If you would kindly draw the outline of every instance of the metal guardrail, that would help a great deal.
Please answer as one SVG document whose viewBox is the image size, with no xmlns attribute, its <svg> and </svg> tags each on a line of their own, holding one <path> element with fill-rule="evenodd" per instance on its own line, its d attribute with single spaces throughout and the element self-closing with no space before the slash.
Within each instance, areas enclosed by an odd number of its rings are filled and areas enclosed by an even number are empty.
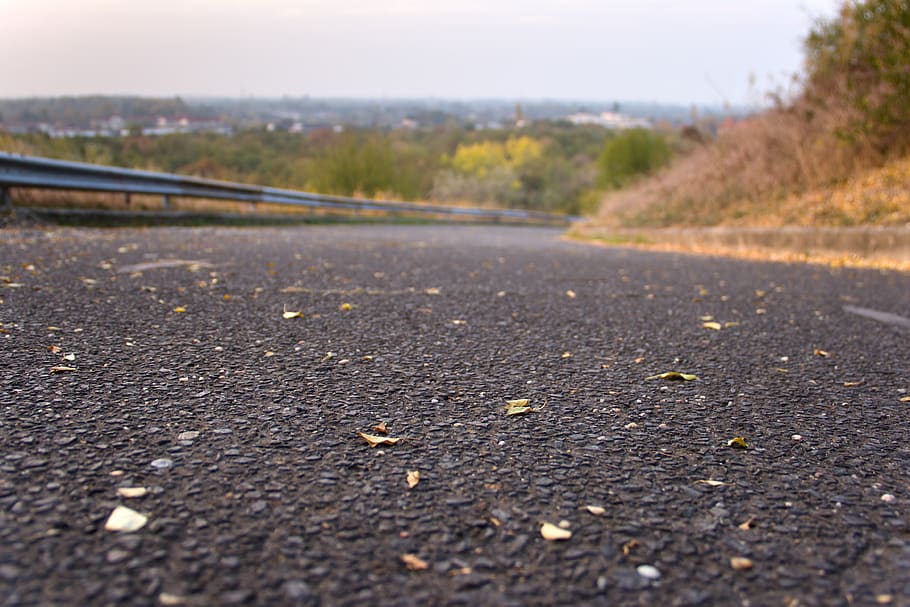
<svg viewBox="0 0 910 607">
<path fill-rule="evenodd" d="M 252 204 L 265 203 L 354 211 L 373 211 L 401 214 L 429 215 L 492 220 L 557 224 L 566 224 L 577 218 L 544 212 L 512 209 L 487 209 L 418 204 L 325 195 L 292 190 L 252 185 L 171 174 L 65 161 L 0 152 L 0 205 L 7 208 L 12 206 L 10 188 L 29 188 L 150 195 L 161 195 L 164 210 L 171 210 L 171 198 L 197 198 L 243 202 Z"/>
</svg>

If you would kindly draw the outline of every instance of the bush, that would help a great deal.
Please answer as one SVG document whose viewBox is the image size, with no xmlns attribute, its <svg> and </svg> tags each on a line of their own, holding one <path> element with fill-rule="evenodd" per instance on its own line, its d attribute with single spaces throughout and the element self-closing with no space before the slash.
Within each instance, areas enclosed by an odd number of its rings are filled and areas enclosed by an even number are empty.
<svg viewBox="0 0 910 607">
<path fill-rule="evenodd" d="M 662 136 L 645 129 L 637 128 L 626 131 L 607 142 L 598 160 L 600 172 L 599 181 L 602 186 L 610 188 L 619 188 L 629 184 L 636 177 L 647 175 L 664 166 L 669 162 L 671 154 L 669 146 Z"/>
</svg>

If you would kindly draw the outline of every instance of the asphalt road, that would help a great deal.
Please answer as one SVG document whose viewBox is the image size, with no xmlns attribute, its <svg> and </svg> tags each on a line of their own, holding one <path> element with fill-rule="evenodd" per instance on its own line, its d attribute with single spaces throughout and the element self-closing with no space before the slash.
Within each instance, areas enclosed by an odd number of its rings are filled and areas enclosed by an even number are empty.
<svg viewBox="0 0 910 607">
<path fill-rule="evenodd" d="M 4 605 L 800 605 L 910 605 L 910 331 L 890 316 L 858 315 L 844 306 L 910 318 L 910 275 L 608 249 L 561 241 L 557 231 L 525 228 L 328 226 L 244 229 L 0 230 L 0 602 Z M 109 515 L 120 505 L 147 517 L 136 531 L 108 531 Z M 399 443 L 371 448 L 358 432 L 377 435 L 380 422 Z M 543 522 L 569 528 L 570 539 L 544 540 Z M 506 415 L 505 400 L 530 399 L 525 415 Z M 669 370 L 695 374 L 691 382 L 647 378 Z M 118 496 L 118 488 L 146 489 L 142 497 Z M 419 483 L 409 489 L 408 471 L 419 471 Z M 740 436 L 748 449 L 727 444 Z"/>
</svg>

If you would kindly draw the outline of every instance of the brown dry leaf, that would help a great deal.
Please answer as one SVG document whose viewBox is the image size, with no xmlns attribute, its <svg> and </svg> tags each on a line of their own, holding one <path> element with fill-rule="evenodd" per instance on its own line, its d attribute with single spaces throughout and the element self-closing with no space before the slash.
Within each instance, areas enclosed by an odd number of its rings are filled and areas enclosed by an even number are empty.
<svg viewBox="0 0 910 607">
<path fill-rule="evenodd" d="M 755 527 L 754 523 L 755 519 L 754 517 L 750 517 L 749 519 L 738 525 L 738 528 L 742 530 L 749 530 Z"/>
<path fill-rule="evenodd" d="M 47 347 L 48 351 L 55 354 L 59 353 L 63 350 L 60 346 L 55 345 L 51 345 Z"/>
<path fill-rule="evenodd" d="M 407 483 L 410 489 L 414 488 L 418 484 L 420 480 L 420 472 L 417 470 L 408 470 L 407 473 Z"/>
<path fill-rule="evenodd" d="M 371 429 L 376 432 L 382 434 L 387 434 L 388 432 L 386 423 L 383 421 L 378 424 Z"/>
<path fill-rule="evenodd" d="M 910 402 L 910 396 L 904 396 L 899 399 L 900 402 Z"/>
<path fill-rule="evenodd" d="M 817 356 L 824 357 L 829 357 L 829 353 L 827 351 L 816 348 L 813 350 L 813 354 Z"/>
<path fill-rule="evenodd" d="M 607 512 L 605 508 L 600 506 L 588 505 L 585 509 L 591 514 L 596 516 L 600 516 Z"/>
<path fill-rule="evenodd" d="M 622 551 L 624 556 L 628 556 L 632 551 L 634 549 L 640 545 L 640 542 L 636 539 L 632 539 L 623 544 Z"/>
<path fill-rule="evenodd" d="M 410 553 L 401 555 L 400 559 L 410 571 L 415 571 L 426 570 L 430 566 L 427 562 L 415 555 Z"/>
<path fill-rule="evenodd" d="M 864 383 L 864 379 L 859 381 L 844 381 L 843 384 L 844 387 L 854 387 L 862 385 Z"/>
<path fill-rule="evenodd" d="M 725 482 L 716 480 L 707 479 L 705 480 L 699 480 L 695 481 L 695 484 L 702 484 L 707 485 L 712 487 L 725 486 L 729 484 Z"/>
<path fill-rule="evenodd" d="M 670 371 L 651 376 L 644 378 L 647 380 L 659 379 L 672 380 L 670 381 L 677 380 L 691 381 L 699 379 L 696 375 L 683 373 L 675 371 Z"/>
<path fill-rule="evenodd" d="M 397 438 L 371 435 L 361 432 L 356 433 L 367 442 L 372 448 L 381 445 L 394 445 L 402 439 Z"/>
<path fill-rule="evenodd" d="M 121 487 L 117 489 L 117 496 L 125 498 L 137 498 L 145 496 L 148 492 L 147 488 L 143 487 Z"/>
<path fill-rule="evenodd" d="M 549 541 L 555 541 L 566 540 L 572 537 L 572 532 L 567 529 L 564 529 L 558 526 L 548 522 L 543 522 L 540 532 L 543 538 Z"/>
<path fill-rule="evenodd" d="M 105 529 L 109 531 L 116 531 L 131 532 L 142 528 L 148 522 L 148 517 L 124 506 L 117 506 L 110 515 L 105 524 Z"/>
<path fill-rule="evenodd" d="M 74 367 L 64 366 L 54 366 L 50 368 L 50 372 L 55 374 L 57 373 L 74 372 L 78 370 Z"/>
<path fill-rule="evenodd" d="M 704 322 L 703 325 L 704 328 L 718 331 L 722 329 L 722 325 L 718 322 L 714 321 L 710 321 L 708 322 Z"/>
<path fill-rule="evenodd" d="M 748 570 L 753 568 L 754 564 L 752 560 L 746 557 L 732 557 L 730 560 L 731 567 L 735 570 Z"/>
</svg>

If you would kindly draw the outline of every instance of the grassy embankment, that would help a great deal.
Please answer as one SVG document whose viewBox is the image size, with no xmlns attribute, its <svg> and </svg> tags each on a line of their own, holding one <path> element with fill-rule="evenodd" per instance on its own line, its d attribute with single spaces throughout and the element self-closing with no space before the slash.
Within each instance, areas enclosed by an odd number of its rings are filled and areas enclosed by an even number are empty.
<svg viewBox="0 0 910 607">
<path fill-rule="evenodd" d="M 722 130 L 716 139 L 674 159 L 669 167 L 605 196 L 598 214 L 573 230 L 574 235 L 611 242 L 705 251 L 713 237 L 694 237 L 691 231 L 679 238 L 680 228 L 713 228 L 703 234 L 758 228 L 854 228 L 887 227 L 890 235 L 906 231 L 910 235 L 910 78 L 910 6 L 891 0 L 870 0 L 844 3 L 837 18 L 816 24 L 805 40 L 806 66 L 799 93 L 789 100 L 777 99 L 772 109 Z M 827 261 L 910 267 L 910 237 L 901 237 L 906 244 L 884 259 L 854 259 L 859 251 L 850 249 L 820 255 Z M 810 244 L 785 251 L 771 239 L 779 258 L 813 258 Z M 766 258 L 770 251 L 747 247 L 739 252 Z"/>
</svg>

